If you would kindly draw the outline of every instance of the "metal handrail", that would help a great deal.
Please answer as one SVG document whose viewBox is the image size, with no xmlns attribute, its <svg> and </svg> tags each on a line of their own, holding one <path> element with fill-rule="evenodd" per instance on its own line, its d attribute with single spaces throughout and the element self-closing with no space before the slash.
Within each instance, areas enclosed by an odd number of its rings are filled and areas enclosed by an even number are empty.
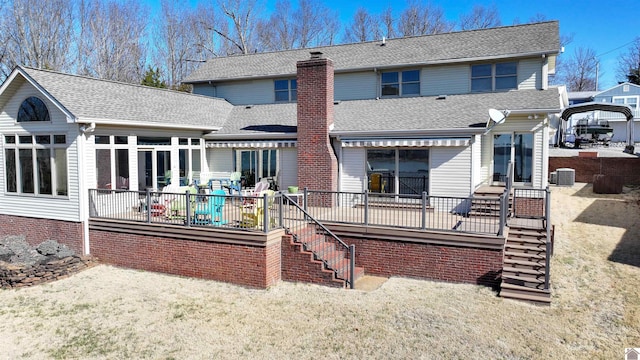
<svg viewBox="0 0 640 360">
<path fill-rule="evenodd" d="M 545 247 L 546 251 L 545 264 L 545 284 L 544 286 L 545 290 L 548 290 L 550 285 L 550 267 L 551 247 L 551 239 L 550 202 L 550 189 L 548 185 L 546 188 L 545 211 L 546 241 Z"/>
<path fill-rule="evenodd" d="M 348 283 L 351 289 L 353 289 L 355 284 L 355 245 L 348 245 L 343 241 L 323 224 L 315 218 L 304 209 L 295 201 L 285 193 L 280 193 L 289 203 L 289 204 L 294 206 L 300 211 L 304 214 L 304 220 L 309 220 L 314 224 L 322 229 L 324 233 L 328 235 L 341 245 L 346 249 L 349 255 L 349 279 L 345 279 Z M 305 195 L 304 203 L 306 208 L 306 197 Z M 284 227 L 289 232 L 290 232 L 290 228 Z M 324 265 L 328 265 L 326 261 Z"/>
</svg>

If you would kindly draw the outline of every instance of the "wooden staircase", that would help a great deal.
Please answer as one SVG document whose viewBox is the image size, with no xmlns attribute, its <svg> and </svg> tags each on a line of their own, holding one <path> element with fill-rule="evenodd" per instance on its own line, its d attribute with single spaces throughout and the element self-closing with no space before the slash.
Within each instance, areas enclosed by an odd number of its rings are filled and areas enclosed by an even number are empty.
<svg viewBox="0 0 640 360">
<path fill-rule="evenodd" d="M 499 218 L 500 216 L 500 204 L 498 200 L 505 190 L 504 186 L 482 186 L 476 190 L 473 195 L 469 215 L 494 217 Z M 509 206 L 511 206 L 513 193 L 511 193 L 509 199 Z"/>
<path fill-rule="evenodd" d="M 343 246 L 339 244 L 330 236 L 325 235 L 317 226 L 310 224 L 307 227 L 297 229 L 296 233 L 287 232 L 293 237 L 295 243 L 301 245 L 299 249 L 300 252 L 309 254 L 311 261 L 318 264 L 318 270 L 321 272 L 331 271 L 333 274 L 333 280 L 342 282 L 342 287 L 348 287 L 350 264 L 348 251 Z M 354 282 L 364 275 L 364 268 L 360 267 L 355 267 L 354 276 Z"/>
<path fill-rule="evenodd" d="M 547 304 L 551 302 L 550 290 L 545 288 L 546 258 L 551 255 L 546 252 L 547 233 L 542 220 L 534 220 L 520 221 L 516 218 L 511 218 L 509 224 L 504 255 L 500 296 L 505 298 L 509 298 Z"/>
</svg>

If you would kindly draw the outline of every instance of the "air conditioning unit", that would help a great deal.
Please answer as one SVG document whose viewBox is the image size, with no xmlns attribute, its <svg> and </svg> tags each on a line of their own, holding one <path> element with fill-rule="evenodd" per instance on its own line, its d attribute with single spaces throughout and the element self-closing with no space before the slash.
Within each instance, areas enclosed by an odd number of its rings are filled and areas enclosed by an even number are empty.
<svg viewBox="0 0 640 360">
<path fill-rule="evenodd" d="M 552 184 L 556 184 L 557 182 L 557 171 L 556 173 L 555 171 L 550 173 L 549 183 Z"/>
<path fill-rule="evenodd" d="M 559 168 L 561 169 L 556 169 L 556 184 L 559 186 L 570 186 L 574 185 L 575 181 L 575 171 L 574 169 L 566 168 Z"/>
</svg>

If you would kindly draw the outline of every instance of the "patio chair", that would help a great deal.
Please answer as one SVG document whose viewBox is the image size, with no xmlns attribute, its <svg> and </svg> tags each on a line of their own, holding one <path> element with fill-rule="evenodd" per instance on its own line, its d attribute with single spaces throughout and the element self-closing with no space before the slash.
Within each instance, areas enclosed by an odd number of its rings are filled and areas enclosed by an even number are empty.
<svg viewBox="0 0 640 360">
<path fill-rule="evenodd" d="M 197 196 L 197 188 L 190 186 L 173 187 L 169 186 L 164 188 L 163 192 L 171 191 L 171 194 L 163 195 L 167 204 L 166 207 L 167 211 L 166 216 L 169 219 L 182 219 L 186 218 L 186 214 L 187 208 L 185 196 L 187 190 L 190 194 L 190 210 L 192 214 L 194 213 Z M 165 189 L 169 188 L 169 190 Z"/>
<path fill-rule="evenodd" d="M 194 213 L 194 224 L 203 225 L 209 225 L 220 226 L 228 223 L 229 222 L 223 219 L 223 209 L 225 204 L 226 194 L 224 190 L 214 190 L 211 196 L 206 197 L 207 201 L 197 201 Z"/>
<path fill-rule="evenodd" d="M 260 228 L 263 224 L 265 206 L 267 210 L 271 208 L 274 202 L 274 198 L 275 192 L 272 190 L 263 190 L 257 196 L 261 199 L 253 199 L 255 202 L 243 204 L 242 213 L 242 219 L 240 223 L 240 227 L 247 228 Z M 270 218 L 270 226 L 275 226 L 275 219 Z M 264 195 L 267 194 L 267 205 L 264 204 Z"/>
</svg>

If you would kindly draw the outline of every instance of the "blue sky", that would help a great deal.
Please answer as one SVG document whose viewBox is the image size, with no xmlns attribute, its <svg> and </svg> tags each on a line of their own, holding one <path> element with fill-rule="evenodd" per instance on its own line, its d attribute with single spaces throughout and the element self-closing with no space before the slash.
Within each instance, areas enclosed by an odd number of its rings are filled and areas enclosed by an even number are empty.
<svg viewBox="0 0 640 360">
<path fill-rule="evenodd" d="M 517 0 L 488 2 L 459 0 L 453 1 L 431 0 L 432 4 L 442 7 L 448 20 L 457 20 L 461 14 L 470 12 L 475 4 L 497 5 L 503 25 L 511 25 L 517 20 L 523 24 L 537 14 L 542 14 L 548 20 L 560 20 L 560 34 L 565 35 L 573 34 L 573 41 L 565 47 L 564 58 L 571 57 L 577 47 L 586 47 L 594 49 L 598 57 L 600 65 L 600 82 L 598 88 L 602 90 L 617 84 L 617 80 L 625 80 L 616 78 L 618 56 L 626 51 L 634 39 L 640 35 L 640 19 L 637 14 L 640 4 L 639 0 L 619 0 L 611 2 L 602 1 L 558 0 L 535 0 L 523 1 Z M 323 0 L 325 5 L 339 12 L 341 21 L 344 25 L 350 21 L 357 8 L 364 7 L 371 13 L 377 14 L 390 5 L 397 14 L 405 7 L 405 1 L 339 0 Z M 266 0 L 266 11 L 270 12 L 276 0 Z M 159 0 L 145 0 L 152 7 L 158 7 Z M 189 0 L 192 3 L 211 0 Z"/>
</svg>

